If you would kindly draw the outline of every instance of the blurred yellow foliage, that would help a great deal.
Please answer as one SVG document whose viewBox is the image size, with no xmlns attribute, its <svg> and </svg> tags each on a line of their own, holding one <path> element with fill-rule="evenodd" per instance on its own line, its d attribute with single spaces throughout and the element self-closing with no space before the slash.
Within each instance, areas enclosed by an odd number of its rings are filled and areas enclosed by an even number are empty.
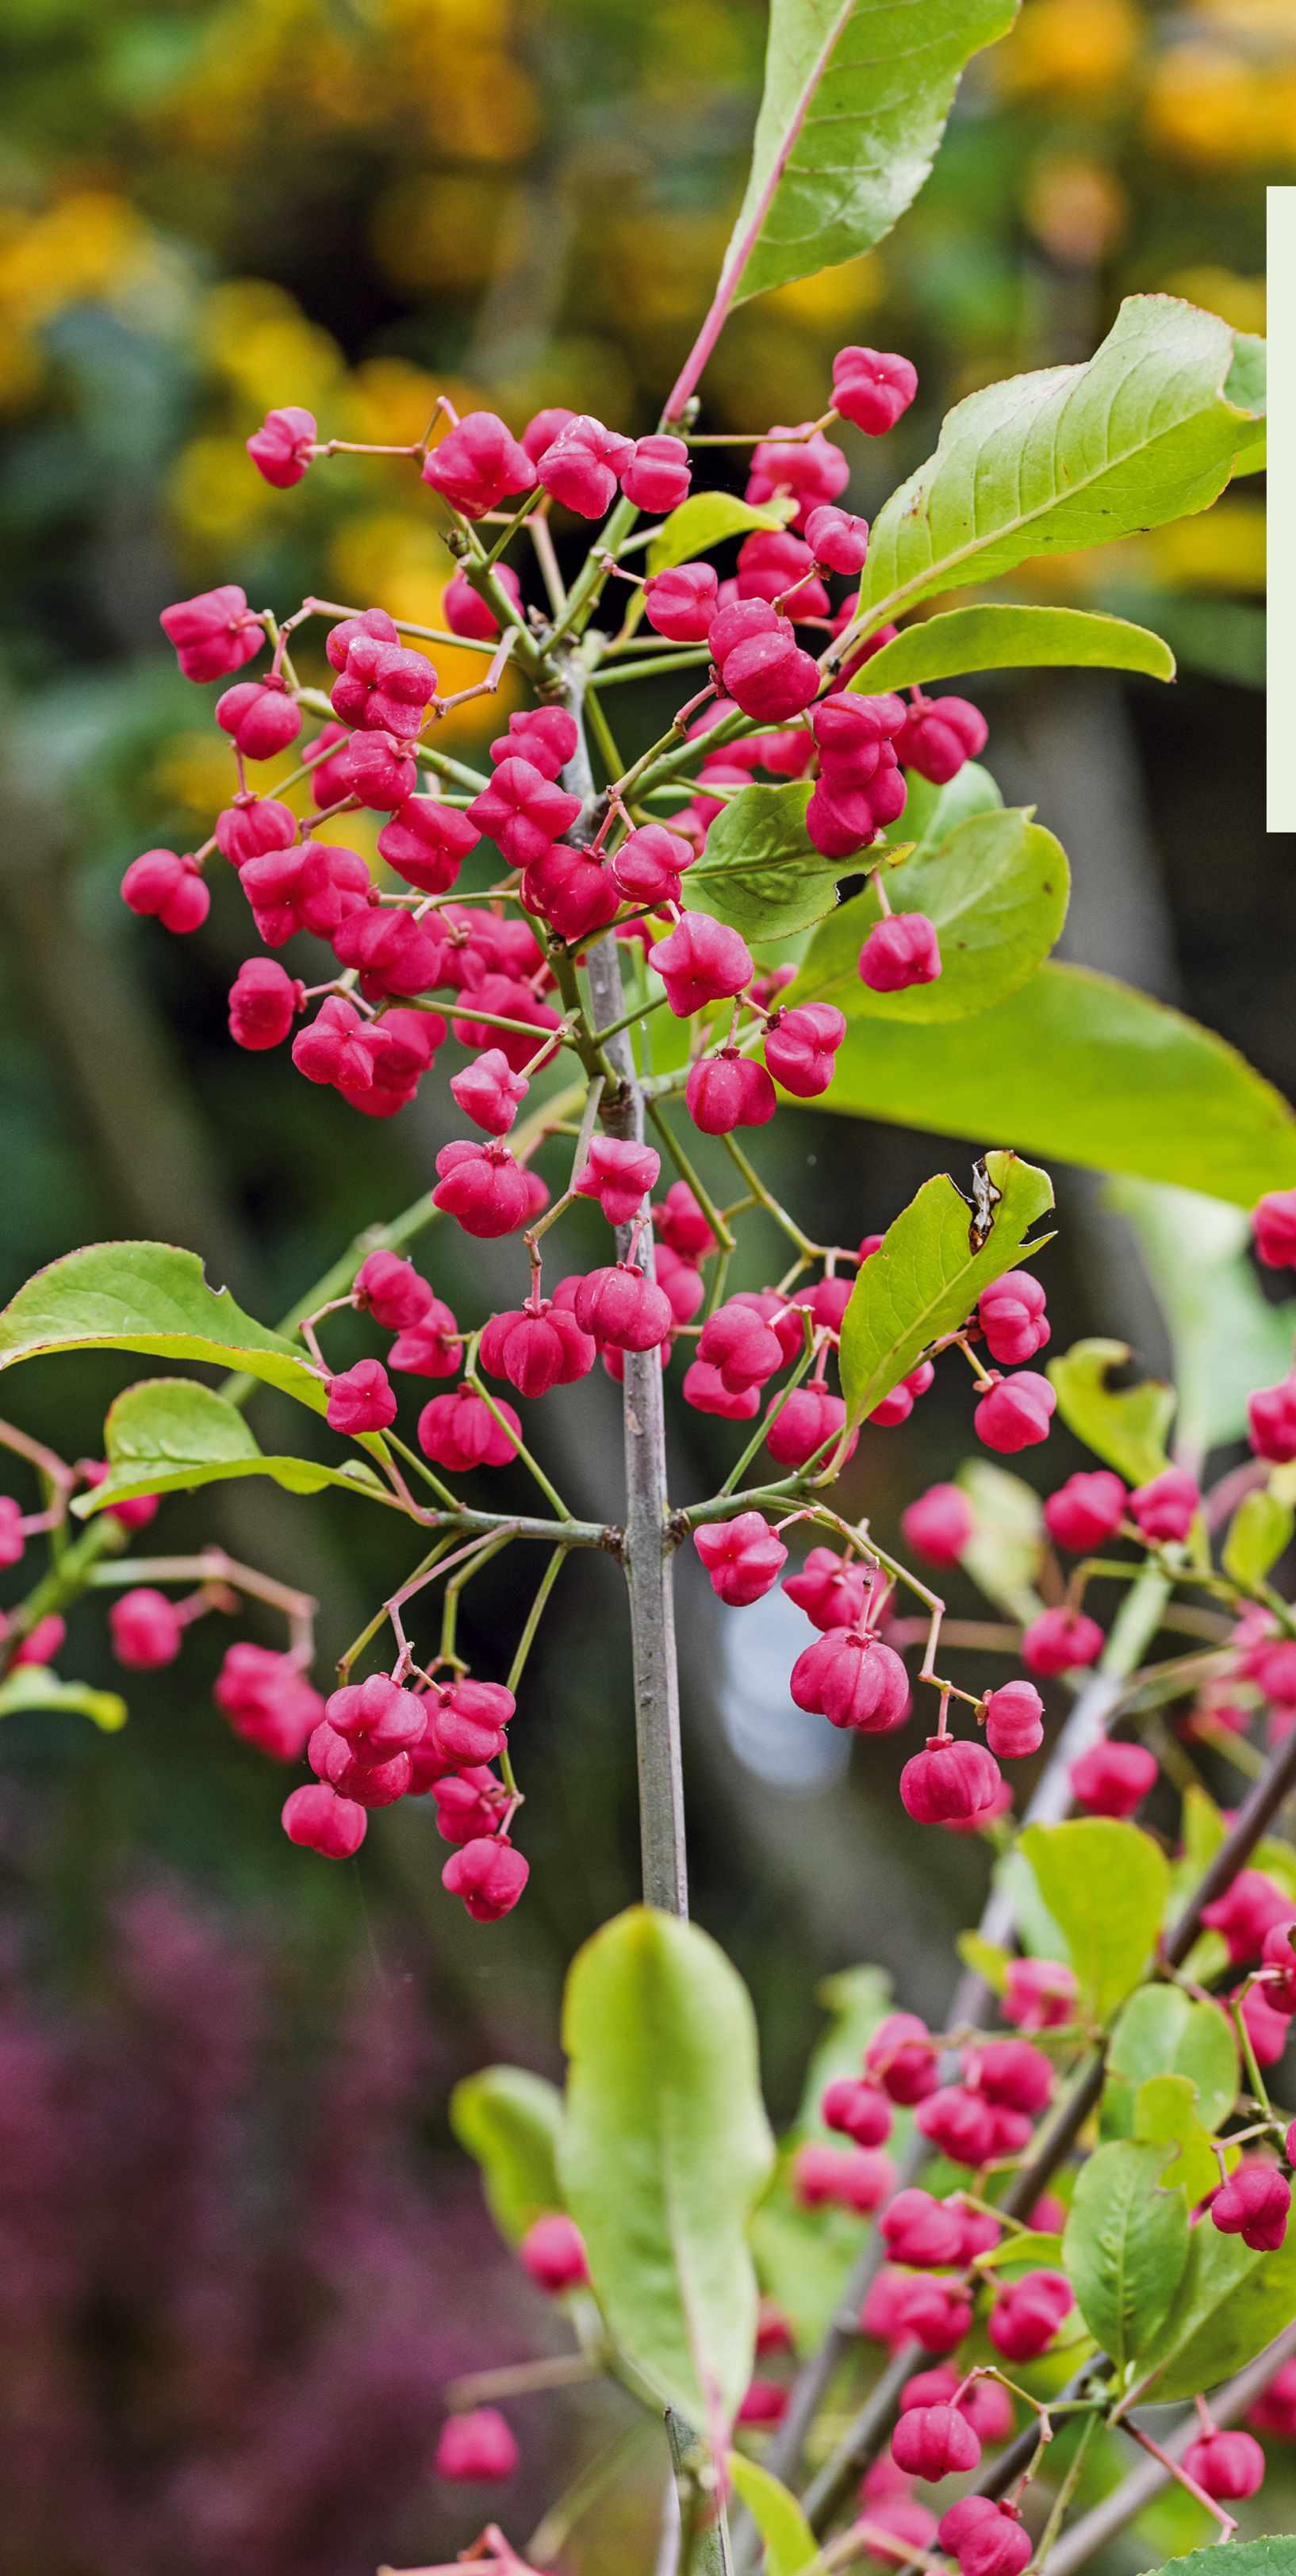
<svg viewBox="0 0 1296 2576">
<path fill-rule="evenodd" d="M 110 299 L 129 275 L 149 239 L 142 218 L 124 197 L 101 190 L 85 190 L 62 197 L 32 216 L 11 208 L 0 214 L 0 305 L 28 326 L 38 325 L 71 303 Z"/>
<path fill-rule="evenodd" d="M 329 334 L 306 320 L 291 295 L 265 280 L 235 279 L 215 289 L 205 300 L 199 320 L 199 346 L 211 365 L 239 394 L 255 417 L 252 428 L 270 407 L 294 402 L 316 411 L 339 384 L 344 369 L 341 355 Z"/>
<path fill-rule="evenodd" d="M 1218 314 L 1236 330 L 1263 335 L 1266 329 L 1267 287 L 1265 278 L 1241 276 L 1223 267 L 1211 266 L 1173 271 L 1163 282 L 1164 291 L 1182 297 Z"/>
<path fill-rule="evenodd" d="M 1134 0 L 1032 0 L 1023 10 L 1011 35 L 987 57 L 988 72 L 1008 91 L 1015 94 L 1054 93 L 1089 106 L 1121 108 L 1125 102 L 1123 88 L 1142 50 L 1144 27 Z"/>
<path fill-rule="evenodd" d="M 1263 594 L 1266 574 L 1265 512 L 1262 500 L 1227 493 L 1212 509 L 1154 532 L 1147 542 L 1158 578 L 1175 588 L 1239 591 Z"/>
<path fill-rule="evenodd" d="M 204 731 L 185 731 L 174 734 L 160 750 L 150 766 L 148 796 L 161 812 L 178 810 L 201 820 L 204 833 L 210 829 L 210 816 L 228 802 L 236 786 L 232 751 L 226 738 L 212 727 Z"/>
<path fill-rule="evenodd" d="M 1215 42 L 1193 40 L 1172 46 L 1156 63 L 1149 78 L 1145 110 L 1146 129 L 1153 142 L 1177 158 L 1204 168 L 1269 168 L 1296 158 L 1296 67 L 1244 60 Z"/>
<path fill-rule="evenodd" d="M 183 538 L 201 547 L 216 547 L 241 537 L 263 514 L 268 489 L 250 464 L 242 438 L 210 432 L 192 439 L 179 453 L 172 472 L 169 495 L 175 522 Z"/>
<path fill-rule="evenodd" d="M 380 195 L 373 210 L 369 229 L 374 251 L 385 274 L 403 289 L 479 290 L 494 272 L 504 203 L 497 180 L 481 173 L 447 172 L 400 178 Z"/>
<path fill-rule="evenodd" d="M 1036 164 L 1028 175 L 1023 208 L 1029 228 L 1054 260 L 1064 265 L 1093 268 L 1109 258 L 1123 237 L 1128 217 L 1128 200 L 1119 176 L 1104 163 L 1082 154 L 1052 155 Z"/>
</svg>

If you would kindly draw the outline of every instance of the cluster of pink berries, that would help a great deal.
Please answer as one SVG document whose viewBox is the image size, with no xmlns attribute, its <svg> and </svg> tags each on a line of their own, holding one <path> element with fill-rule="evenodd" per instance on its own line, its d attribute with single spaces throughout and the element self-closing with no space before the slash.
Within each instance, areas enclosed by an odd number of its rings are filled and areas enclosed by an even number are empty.
<svg viewBox="0 0 1296 2576">
<path fill-rule="evenodd" d="M 810 424 L 773 432 L 755 447 L 747 496 L 780 505 L 792 523 L 749 535 L 727 582 L 706 561 L 680 563 L 642 582 L 643 613 L 657 636 L 707 650 L 711 680 L 678 721 L 698 750 L 693 792 L 665 822 L 634 818 L 614 781 L 598 834 L 572 840 L 582 801 L 561 782 L 578 740 L 570 715 L 549 704 L 516 715 L 491 746 L 492 778 L 467 802 L 418 791 L 429 726 L 476 689 L 441 698 L 434 667 L 381 608 L 349 613 L 308 601 L 281 631 L 232 584 L 168 607 L 161 620 L 190 679 L 230 681 L 215 711 L 236 752 L 238 790 L 199 852 L 147 851 L 125 872 L 125 901 L 177 933 L 196 929 L 209 909 L 204 864 L 218 850 L 237 872 L 261 940 L 272 950 L 305 932 L 332 947 L 335 973 L 309 984 L 270 956 L 248 959 L 230 992 L 230 1026 L 237 1043 L 258 1051 L 284 1042 L 312 998 L 321 1006 L 292 1045 L 297 1068 L 370 1116 L 389 1116 L 409 1101 L 447 1037 L 524 1078 L 559 1044 L 552 958 L 540 938 L 575 949 L 612 925 L 638 940 L 679 1016 L 732 1001 L 732 1028 L 696 1062 L 686 1107 L 707 1134 L 765 1122 L 775 1109 L 775 1082 L 803 1099 L 827 1090 L 846 1023 L 831 1005 L 778 1006 L 736 930 L 681 904 L 682 882 L 727 794 L 752 776 L 815 777 L 806 826 L 816 848 L 842 861 L 868 847 L 905 807 L 905 770 L 942 784 L 985 745 L 985 720 L 963 699 L 858 695 L 845 684 L 893 630 L 871 637 L 836 668 L 797 639 L 816 627 L 834 644 L 855 613 L 849 598 L 833 613 L 824 575 L 858 575 L 868 526 L 835 504 L 850 470 L 842 450 Z M 410 453 L 466 531 L 506 501 L 523 513 L 531 495 L 594 519 L 612 504 L 668 512 L 690 491 L 689 446 L 664 432 L 632 442 L 588 416 L 549 409 L 515 438 L 494 414 L 475 412 Z M 277 757 L 301 736 L 304 696 L 287 647 L 295 628 L 309 615 L 330 616 L 331 713 L 300 766 L 320 818 L 367 808 L 386 815 L 377 849 L 402 888 L 379 887 L 360 853 L 318 838 L 282 799 L 249 789 L 243 764 Z M 545 636 L 542 615 L 524 610 L 517 574 L 502 563 L 455 573 L 444 598 L 449 630 L 481 644 L 499 637 L 505 607 L 518 633 Z M 876 436 L 912 401 L 917 377 L 905 359 L 852 347 L 834 367 L 835 410 Z M 937 934 L 924 915 L 891 913 L 879 878 L 881 915 L 860 950 L 862 980 L 889 993 L 940 974 Z M 247 445 L 255 464 L 279 489 L 298 483 L 315 455 L 330 452 L 307 411 L 277 410 Z M 486 838 L 510 870 L 493 905 L 452 898 L 463 860 Z M 270 640 L 274 653 L 264 679 L 236 677 Z M 450 996 L 450 1022 L 427 1002 Z"/>
</svg>

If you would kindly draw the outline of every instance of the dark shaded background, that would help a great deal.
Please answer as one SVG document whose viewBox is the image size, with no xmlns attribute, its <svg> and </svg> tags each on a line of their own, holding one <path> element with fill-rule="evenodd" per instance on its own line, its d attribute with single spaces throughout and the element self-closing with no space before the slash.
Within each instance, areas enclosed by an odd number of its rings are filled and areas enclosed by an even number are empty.
<svg viewBox="0 0 1296 2576">
<path fill-rule="evenodd" d="M 637 431 L 651 425 L 706 300 L 742 179 L 765 31 L 756 0 L 553 0 L 548 8 L 488 0 L 10 0 L 0 215 L 4 769 L 0 1279 L 5 1291 L 77 1241 L 137 1233 L 193 1245 L 253 1312 L 272 1319 L 358 1231 L 423 1190 L 447 1128 L 444 1085 L 387 1128 L 227 1041 L 223 998 L 248 941 L 245 909 L 226 881 L 199 936 L 173 942 L 120 907 L 121 866 L 148 844 L 192 845 L 227 789 L 224 747 L 157 636 L 161 604 L 226 578 L 284 610 L 310 588 L 434 621 L 445 566 L 411 477 L 342 462 L 283 497 L 252 475 L 241 442 L 270 403 L 306 401 L 335 435 L 417 436 L 439 387 L 524 415 L 565 400 Z M 449 2083 L 496 2054 L 554 2067 L 559 1981 L 574 1947 L 636 1888 L 627 1649 L 614 1567 L 575 1561 L 548 1611 L 515 1736 L 533 1877 L 522 1912 L 484 1933 L 441 1896 L 432 1821 L 414 1808 L 377 1820 L 358 1863 L 335 1872 L 290 1849 L 277 1829 L 282 1774 L 232 1742 L 206 1696 L 226 1636 L 200 1628 L 171 1672 L 133 1679 L 123 1737 L 32 1716 L 6 1726 L 0 1826 L 0 2576 L 339 2575 L 456 2546 L 472 2517 L 428 2482 L 441 2381 L 551 2332 L 495 2245 L 444 2126 Z M 870 258 L 744 309 L 705 383 L 714 426 L 801 418 L 823 407 L 832 349 L 860 337 L 916 357 L 920 400 L 848 497 L 867 513 L 928 449 L 948 401 L 1002 373 L 1088 352 L 1126 290 L 1170 288 L 1262 329 L 1263 187 L 1296 160 L 1296 38 L 1284 0 L 1214 0 L 1164 13 L 1122 0 L 1028 0 L 1016 36 L 975 68 L 936 176 L 896 237 Z M 1262 497 L 1246 482 L 1201 521 L 1050 568 L 1031 594 L 1127 608 L 1163 626 L 1182 658 L 1177 687 L 1047 675 L 985 686 L 995 774 L 1066 842 L 1077 885 L 1065 950 L 1182 1002 L 1295 1090 L 1288 848 L 1261 831 Z M 774 2111 L 794 2103 L 826 1969 L 882 1960 L 918 2007 L 941 2012 L 952 1932 L 977 1903 L 985 1853 L 907 1828 L 882 1746 L 840 1777 L 838 1740 L 791 1715 L 778 1680 L 798 1642 L 772 1609 L 735 1622 L 681 1569 L 695 1904 L 754 1987 Z M 323 1665 L 399 1573 L 386 1521 L 249 1483 L 167 1508 L 168 1547 L 214 1538 L 321 1596 Z M 888 1218 L 944 1153 L 901 1130 L 785 1116 L 761 1159 L 815 1229 L 849 1242 Z M 1159 1331 L 1125 1230 L 1087 1179 L 1063 1173 L 1049 1292 L 1057 1339 L 1103 1328 L 1160 1357 Z M 889 1534 L 904 1500 L 966 1449 L 966 1390 L 934 1392 L 903 1439 L 866 1434 L 849 1496 Z M 539 1409 L 536 1445 L 576 1509 L 616 1516 L 617 1396 L 602 1376 Z M 15 1416 L 72 1456 L 96 1449 L 105 1400 L 137 1370 L 93 1358 L 24 1373 Z M 520 2541 L 608 2406 L 529 2400 L 511 2527 Z M 474 1314 L 512 1277 L 507 1253 L 443 1230 L 428 1242 L 437 1288 Z M 655 2473 L 642 2461 L 563 2561 L 591 2576 L 647 2549 L 633 2516 Z M 526 1612 L 513 1556 L 467 1594 L 467 1648 L 497 1671 Z M 695 1415 L 673 1420 L 678 1494 L 713 1484 L 731 1437 Z M 113 1679 L 94 1600 L 74 1613 L 64 1669 Z M 616 711 L 632 753 L 671 712 L 626 692 Z M 753 1236 L 742 1285 L 763 1278 L 775 1247 Z"/>
</svg>

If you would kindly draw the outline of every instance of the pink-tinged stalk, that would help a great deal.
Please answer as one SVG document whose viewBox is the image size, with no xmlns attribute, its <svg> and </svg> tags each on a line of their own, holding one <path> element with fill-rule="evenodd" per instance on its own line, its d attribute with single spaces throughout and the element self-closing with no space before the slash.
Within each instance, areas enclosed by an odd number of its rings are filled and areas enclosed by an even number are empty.
<svg viewBox="0 0 1296 2576">
<path fill-rule="evenodd" d="M 812 97 L 826 69 L 854 1 L 847 0 L 811 69 L 786 135 L 759 197 L 750 222 L 726 259 L 712 304 L 668 399 L 663 417 L 668 426 L 679 420 L 724 327 L 744 271 L 756 245 L 789 160 L 802 131 Z"/>
</svg>

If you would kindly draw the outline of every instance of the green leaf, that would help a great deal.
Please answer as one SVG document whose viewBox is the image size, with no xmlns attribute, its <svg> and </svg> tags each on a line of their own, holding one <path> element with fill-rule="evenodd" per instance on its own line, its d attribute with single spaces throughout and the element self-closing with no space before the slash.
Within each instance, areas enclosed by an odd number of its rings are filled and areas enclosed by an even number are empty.
<svg viewBox="0 0 1296 2576">
<path fill-rule="evenodd" d="M 973 1509 L 974 1529 L 959 1558 L 961 1566 L 987 1598 L 1012 1618 L 1026 1625 L 1040 1608 L 1036 1586 L 1044 1554 L 1043 1508 L 1039 1495 L 1025 1480 L 985 1458 L 970 1458 L 961 1464 L 954 1479 Z"/>
<path fill-rule="evenodd" d="M 1166 2159 L 1164 2146 L 1120 2141 L 1097 2148 L 1081 2168 L 1063 2238 L 1063 2261 L 1086 2325 L 1121 2373 L 1151 2345 L 1168 2314 L 1188 2257 L 1190 2230 L 1187 2204 L 1182 2191 L 1162 2189 L 1158 2178 Z"/>
<path fill-rule="evenodd" d="M 1207 2222 L 1192 2229 L 1188 2261 L 1170 2311 L 1154 2343 L 1143 2347 L 1139 2365 L 1156 2384 L 1150 2392 L 1155 2403 L 1184 2399 L 1213 2388 L 1252 2361 L 1296 2317 L 1296 2230 L 1289 2230 L 1285 2243 L 1276 2253 L 1254 2252 L 1237 2237 L 1225 2235 Z"/>
<path fill-rule="evenodd" d="M 1222 1551 L 1223 1570 L 1246 1589 L 1254 1589 L 1263 1581 L 1290 1543 L 1296 1528 L 1296 1514 L 1291 1503 L 1270 1491 L 1259 1489 L 1244 1496 L 1231 1520 Z"/>
<path fill-rule="evenodd" d="M 1186 2075 L 1164 2074 L 1151 2077 L 1139 2088 L 1134 2107 L 1133 2135 L 1135 2140 L 1151 2142 L 1162 2150 L 1172 2145 L 1179 2151 L 1163 2166 L 1161 2181 L 1166 2188 L 1181 2190 L 1189 2207 L 1194 2207 L 1219 2184 L 1220 2173 L 1211 2132 L 1203 2123 L 1195 2107 L 1196 2087 Z"/>
<path fill-rule="evenodd" d="M 908 794 L 903 814 L 881 837 L 889 849 L 902 844 L 910 849 L 912 859 L 926 858 L 945 841 L 956 826 L 973 815 L 1002 810 L 1003 796 L 993 776 L 977 763 L 968 761 L 951 781 L 939 787 L 913 773 L 907 773 Z"/>
<path fill-rule="evenodd" d="M 192 1379 L 160 1379 L 137 1382 L 115 1401 L 105 1420 L 105 1452 L 111 1471 L 101 1484 L 75 1500 L 72 1509 L 84 1519 L 134 1496 L 198 1488 L 214 1481 L 264 1474 L 288 1491 L 308 1495 L 332 1486 L 372 1495 L 384 1490 L 366 1463 L 353 1459 L 340 1469 L 293 1456 L 263 1454 L 239 1410 L 216 1392 Z"/>
<path fill-rule="evenodd" d="M 1239 1207 L 1189 1191 L 1161 1188 L 1126 1178 L 1110 1184 L 1106 1195 L 1133 1227 L 1141 1258 L 1170 1330 L 1180 1436 L 1193 1448 L 1208 1451 L 1245 1435 L 1247 1397 L 1256 1386 L 1273 1383 L 1287 1372 L 1296 1326 L 1296 1300 L 1271 1303 L 1263 1294 L 1251 1255 L 1249 1216 Z"/>
<path fill-rule="evenodd" d="M 731 538 L 760 530 L 780 530 L 795 511 L 785 502 L 760 507 L 719 490 L 692 494 L 663 520 L 647 550 L 646 567 L 649 575 L 691 560 Z"/>
<path fill-rule="evenodd" d="M 753 2214 L 749 2236 L 762 2288 L 787 2315 L 798 2355 L 805 2356 L 817 2347 L 840 2306 L 843 2288 L 867 2240 L 871 2221 L 852 2212 L 834 2207 L 810 2211 L 802 2207 L 791 2184 L 795 2147 L 789 2143 L 781 2152 L 774 2180 Z"/>
<path fill-rule="evenodd" d="M 192 1253 L 159 1243 L 125 1242 L 94 1245 L 62 1257 L 33 1276 L 0 1314 L 0 1368 L 54 1351 L 95 1348 L 145 1352 L 172 1360 L 204 1361 L 246 1373 L 278 1387 L 319 1414 L 326 1410 L 326 1390 L 307 1364 L 299 1346 L 244 1314 L 227 1290 L 213 1291 L 207 1284 L 201 1260 Z"/>
<path fill-rule="evenodd" d="M 1234 2033 L 1224 2013 L 1214 2004 L 1195 2001 L 1176 1987 L 1149 1984 L 1131 1996 L 1114 2025 L 1108 2057 L 1108 2078 L 1103 2101 L 1103 2126 L 1109 2135 L 1152 2134 L 1134 2130 L 1135 2098 L 1156 2077 L 1186 2078 L 1192 2087 L 1197 2115 L 1209 2133 L 1215 2131 L 1234 2106 L 1238 2087 L 1238 2051 Z"/>
<path fill-rule="evenodd" d="M 837 878 L 850 870 L 846 862 L 824 858 L 809 842 L 804 822 L 811 789 L 805 782 L 779 786 L 753 785 L 741 790 L 715 819 L 708 834 L 704 858 L 689 871 L 689 900 L 737 929 L 748 941 L 784 938 L 810 926 L 835 909 Z"/>
<path fill-rule="evenodd" d="M 1019 1837 L 1018 1848 L 1029 1865 L 1044 1904 L 1063 1934 L 1083 1996 L 1097 2019 L 1105 2023 L 1137 1982 L 1155 1948 L 1170 1886 L 1169 1866 L 1159 1846 L 1137 1826 L 1109 1819 L 1086 1818 L 1051 1826 L 1030 1826 Z"/>
<path fill-rule="evenodd" d="M 921 912 L 933 922 L 939 937 L 943 972 L 934 982 L 895 992 L 874 992 L 859 979 L 858 958 L 864 940 L 883 914 L 875 884 L 837 908 L 814 936 L 795 983 L 784 997 L 789 1005 L 831 999 L 853 1021 L 943 1022 L 981 1013 L 1015 992 L 1034 975 L 1055 944 L 1065 920 L 1070 880 L 1065 853 L 1053 835 L 1031 820 L 1028 809 L 976 813 L 959 823 L 926 855 L 915 854 L 885 874 L 888 900 L 894 913 Z"/>
<path fill-rule="evenodd" d="M 738 302 L 857 256 L 881 239 L 920 190 L 935 157 L 963 67 L 971 54 L 1005 34 L 1014 20 L 1015 0 L 927 0 L 920 35 L 903 0 L 772 0 L 763 97 L 756 129 L 749 183 L 722 270 L 720 294 Z"/>
<path fill-rule="evenodd" d="M 751 2375 L 757 2303 L 756 2280 L 745 2236 L 748 2214 L 773 2165 L 773 2144 L 760 2097 L 754 2017 L 744 1986 L 716 1944 L 695 1926 L 642 1906 L 619 1915 L 581 1949 L 568 1976 L 563 2035 L 571 2065 L 558 2164 L 565 2200 L 585 2239 L 593 2284 L 614 2339 L 662 2396 L 700 2428 L 731 2419 Z"/>
<path fill-rule="evenodd" d="M 862 1965 L 833 1974 L 816 1987 L 816 2000 L 830 2016 L 829 2026 L 813 2050 L 805 2077 L 797 2123 L 798 2134 L 824 2134 L 819 2117 L 819 2104 L 828 2085 L 841 2075 L 858 2075 L 866 2042 L 891 2006 L 892 1984 L 885 1970 L 872 1965 Z"/>
<path fill-rule="evenodd" d="M 1061 2236 L 1049 2231 L 1021 2230 L 1004 2234 L 998 2244 L 976 2258 L 976 2269 L 998 2276 L 1039 2269 L 1061 2269 L 1063 2259 L 1063 2244 Z"/>
<path fill-rule="evenodd" d="M 562 2099 L 555 2085 L 525 2069 L 495 2064 L 457 2082 L 449 2102 L 450 2124 L 458 2141 L 480 2166 L 488 2206 L 501 2233 L 509 2243 L 518 2243 L 537 2218 L 564 2208 L 557 2170 L 557 2151 L 562 2118 Z"/>
<path fill-rule="evenodd" d="M 1296 1117 L 1279 1095 L 1224 1040 L 1132 988 L 1079 967 L 1049 963 L 1019 991 L 969 1022 L 909 1028 L 875 1019 L 850 1021 L 832 1088 L 815 1107 L 979 1141 L 987 1132 L 1011 1136 L 1019 1149 L 1090 1167 L 1215 1191 L 1248 1209 L 1264 1191 L 1296 1186 Z"/>
<path fill-rule="evenodd" d="M 1267 463 L 1267 344 L 1261 336 L 1237 331 L 1234 336 L 1234 360 L 1225 385 L 1225 393 L 1232 402 L 1254 417 L 1254 424 L 1246 430 L 1234 455 L 1233 472 L 1235 478 L 1264 470 Z"/>
<path fill-rule="evenodd" d="M 16 1667 L 0 1683 L 0 1718 L 32 1711 L 50 1710 L 85 1716 L 103 1732 L 116 1732 L 127 1722 L 126 1702 L 117 1693 L 98 1690 L 78 1682 L 65 1680 L 50 1669 L 36 1664 Z"/>
<path fill-rule="evenodd" d="M 796 2576 L 819 2556 L 818 2543 L 797 2499 L 772 2473 L 742 2453 L 730 2452 L 727 2459 L 728 2473 L 734 2489 L 752 2517 L 765 2545 L 764 2576 Z"/>
<path fill-rule="evenodd" d="M 1130 670 L 1168 682 L 1175 677 L 1174 655 L 1159 635 L 1115 616 L 1058 607 L 989 603 L 940 614 L 911 626 L 869 659 L 848 685 L 869 695 L 1002 667 L 1070 666 Z"/>
<path fill-rule="evenodd" d="M 993 1993 L 1000 1995 L 1005 1992 L 1012 1953 L 1003 1945 L 989 1941 L 975 1930 L 966 1930 L 956 1936 L 956 1949 L 961 1961 L 979 1977 Z"/>
<path fill-rule="evenodd" d="M 855 1425 L 913 1369 L 930 1343 L 967 1322 L 983 1289 L 1039 1247 L 1025 1243 L 1030 1229 L 1055 1203 L 1048 1174 L 1008 1153 L 990 1151 L 983 1168 L 992 1194 L 988 1227 L 946 1174 L 934 1175 L 888 1229 L 879 1248 L 860 1268 L 841 1327 L 840 1368 L 849 1426 Z"/>
<path fill-rule="evenodd" d="M 1296 2537 L 1278 2536 L 1242 2543 L 1215 2543 L 1160 2563 L 1150 2576 L 1296 2576 Z"/>
<path fill-rule="evenodd" d="M 874 629 L 930 593 L 982 582 L 1042 555 L 1080 549 L 1166 524 L 1209 506 L 1229 479 L 1236 451 L 1250 432 L 1249 412 L 1224 394 L 1235 354 L 1233 333 L 1220 319 L 1174 297 L 1147 294 L 1124 300 L 1108 338 L 1085 364 L 1053 367 L 990 386 L 966 398 L 946 417 L 935 454 L 891 496 L 873 523 L 860 594 L 860 613 Z"/>
<path fill-rule="evenodd" d="M 1122 1390 L 1110 1385 L 1111 1372 L 1129 1363 L 1133 1354 L 1125 1343 L 1096 1336 L 1079 1342 L 1047 1364 L 1047 1373 L 1056 1391 L 1060 1416 L 1074 1435 L 1135 1488 L 1150 1481 L 1169 1465 L 1166 1442 L 1175 1411 L 1175 1389 L 1157 1380 L 1145 1380 Z"/>
</svg>

